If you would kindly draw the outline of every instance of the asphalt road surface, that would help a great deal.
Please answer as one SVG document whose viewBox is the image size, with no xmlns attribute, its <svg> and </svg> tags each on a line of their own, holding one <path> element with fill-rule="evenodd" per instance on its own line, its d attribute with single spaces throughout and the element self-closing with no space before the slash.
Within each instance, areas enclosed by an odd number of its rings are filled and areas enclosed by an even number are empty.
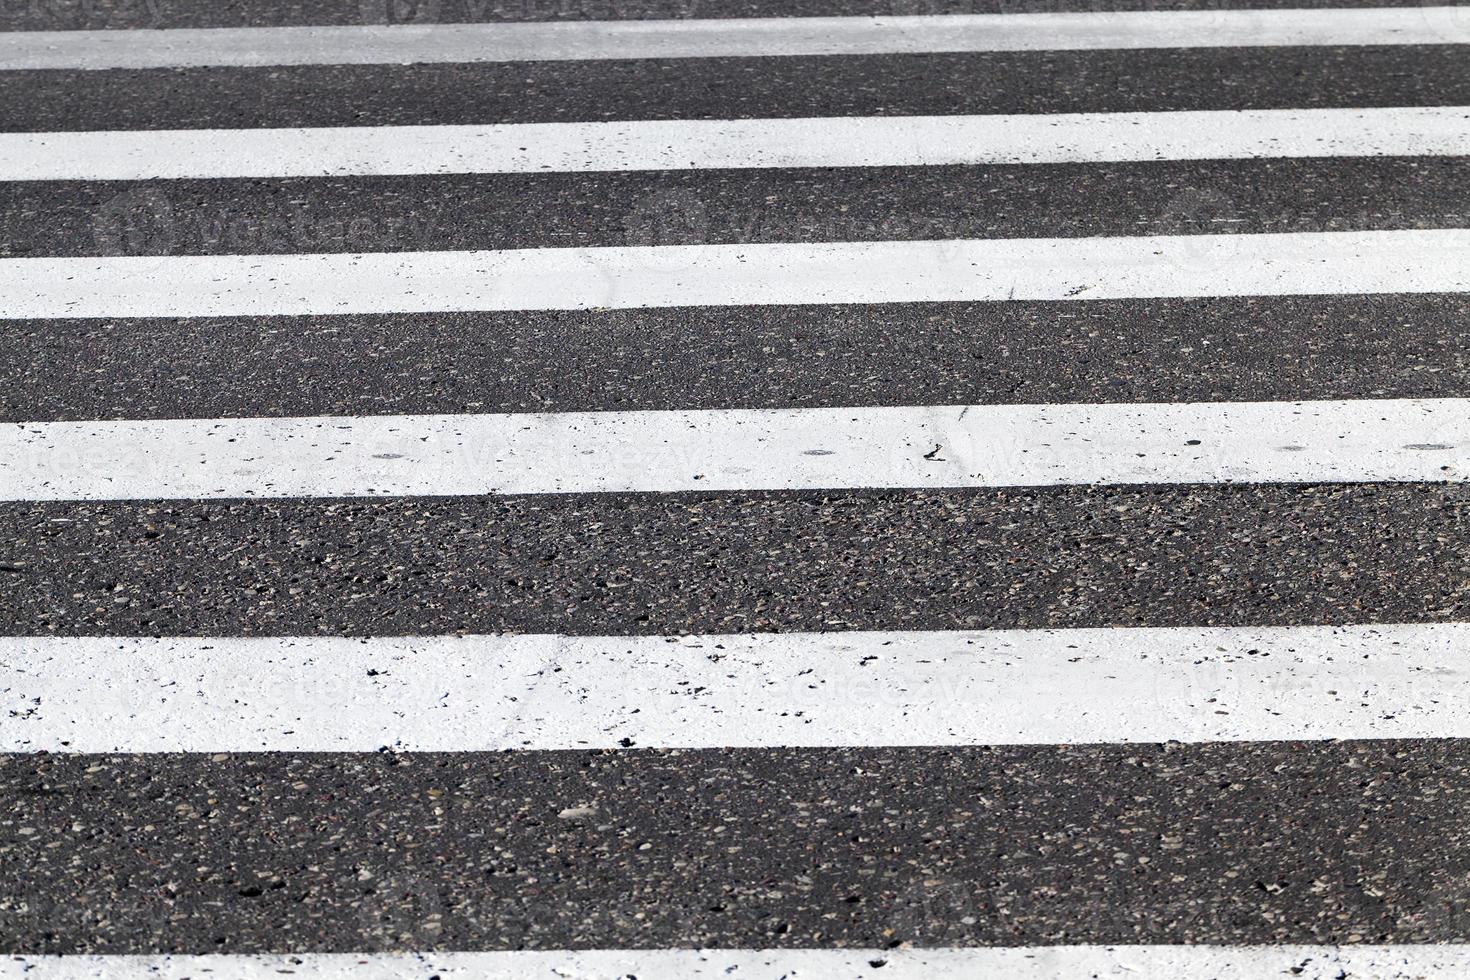
<svg viewBox="0 0 1470 980">
<path fill-rule="evenodd" d="M 0 0 L 0 976 L 21 978 L 735 978 L 1462 978 L 1470 975 L 1470 6 L 1360 0 Z"/>
</svg>

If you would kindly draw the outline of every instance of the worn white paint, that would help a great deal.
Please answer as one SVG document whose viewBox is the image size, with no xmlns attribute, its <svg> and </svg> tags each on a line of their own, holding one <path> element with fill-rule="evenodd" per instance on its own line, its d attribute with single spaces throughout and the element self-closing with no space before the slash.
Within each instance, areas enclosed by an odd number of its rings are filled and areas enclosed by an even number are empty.
<svg viewBox="0 0 1470 980">
<path fill-rule="evenodd" d="M 716 120 L 653 120 L 473 125 L 0 133 L 0 180 L 129 180 L 177 178 L 677 170 L 721 168 L 831 167 L 1103 162 L 1260 158 L 1470 155 L 1470 107 L 1416 107 Z"/>
<path fill-rule="evenodd" d="M 607 60 L 615 59 L 904 54 L 957 52 L 1302 46 L 1470 44 L 1470 23 L 1450 6 L 1351 9 L 1225 9 L 1186 11 L 1108 11 L 873 17 L 859 16 L 442 24 L 381 26 L 361 25 L 144 30 L 28 31 L 0 33 L 0 70 L 149 68 Z"/>
<path fill-rule="evenodd" d="M 0 424 L 0 500 L 169 499 L 276 497 L 359 497 L 634 492 L 1286 482 L 1463 481 L 1470 479 L 1470 398 L 1336 401 L 947 406 L 340 417 L 190 419 L 16 423 Z"/>
<path fill-rule="evenodd" d="M 486 751 L 637 747 L 665 748 L 887 746 L 1470 737 L 1470 624 L 1351 626 L 1147 628 L 614 637 L 523 636 L 222 638 L 0 637 L 0 750 L 11 752 L 370 752 L 386 746 L 405 751 Z"/>
<path fill-rule="evenodd" d="M 434 496 L 570 493 L 1285 482 L 1464 481 L 1470 477 L 1470 398 L 1330 401 L 948 406 L 335 417 L 184 419 L 18 423 L 0 425 L 0 500 L 32 500 Z"/>
<path fill-rule="evenodd" d="M 1028 300 L 1056 301 L 1160 297 L 1470 292 L 1470 229 L 1388 231 L 1025 239 L 732 244 L 384 253 L 181 256 L 49 257 L 0 259 L 0 316 L 37 318 L 303 315 L 307 314 Z"/>
<path fill-rule="evenodd" d="M 17 956 L 0 961 L 0 977 L 30 980 L 199 980 L 203 977 L 227 977 L 231 980 L 275 980 L 284 974 L 297 978 L 353 978 L 357 980 L 424 980 L 436 976 L 452 980 L 726 980 L 1020 980 L 1180 978 L 1211 980 L 1282 976 L 1300 980 L 1339 980 L 1344 977 L 1378 980 L 1458 980 L 1470 974 L 1470 945 L 1449 944 L 1376 946 L 1216 946 L 1192 945 L 986 947 L 926 949 L 707 949 L 450 952 L 412 954 L 372 953 L 261 955 L 129 956 L 125 955 Z"/>
</svg>

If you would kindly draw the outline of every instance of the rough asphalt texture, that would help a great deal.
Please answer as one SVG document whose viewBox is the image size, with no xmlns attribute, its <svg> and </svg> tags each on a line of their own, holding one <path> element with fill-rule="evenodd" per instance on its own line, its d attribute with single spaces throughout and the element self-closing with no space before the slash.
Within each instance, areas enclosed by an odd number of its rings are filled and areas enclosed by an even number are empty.
<svg viewBox="0 0 1470 980">
<path fill-rule="evenodd" d="M 27 888 L 0 896 L 0 936 L 21 937 L 27 952 L 202 952 L 714 946 L 781 947 L 1091 943 L 1371 943 L 1464 941 L 1470 933 L 1465 893 L 1470 877 L 1470 747 L 1459 741 L 806 750 L 539 752 L 480 755 L 284 755 L 11 757 L 0 770 L 12 822 L 0 839 L 0 873 Z"/>
<path fill-rule="evenodd" d="M 1356 484 L 837 493 L 663 494 L 206 503 L 6 504 L 0 507 L 0 540 L 11 542 L 0 569 L 7 582 L 4 633 L 73 635 L 390 634 L 516 631 L 582 634 L 747 632 L 752 630 L 925 629 L 1344 623 L 1462 620 L 1470 613 L 1470 487 L 1429 484 Z"/>
<path fill-rule="evenodd" d="M 805 307 L 172 319 L 0 320 L 0 421 L 85 419 L 725 408 L 778 408 L 937 404 L 1222 401 L 1463 396 L 1470 387 L 1470 301 L 1463 294 L 1067 302 L 949 303 L 863 307 Z"/>
<path fill-rule="evenodd" d="M 558 122 L 630 119 L 701 119 L 822 116 L 1093 112 L 1470 105 L 1470 61 L 1458 45 L 1427 46 L 1181 49 L 757 58 L 731 58 L 531 63 L 210 68 L 86 71 L 17 71 L 0 74 L 0 132 L 93 130 Z"/>
<path fill-rule="evenodd" d="M 1362 231 L 1465 227 L 1470 221 L 1470 161 L 1459 157 L 1384 157 L 1088 164 L 722 170 L 577 174 L 518 174 L 139 181 L 44 181 L 0 183 L 0 257 L 37 255 L 177 255 L 392 251 L 892 240 Z"/>
</svg>

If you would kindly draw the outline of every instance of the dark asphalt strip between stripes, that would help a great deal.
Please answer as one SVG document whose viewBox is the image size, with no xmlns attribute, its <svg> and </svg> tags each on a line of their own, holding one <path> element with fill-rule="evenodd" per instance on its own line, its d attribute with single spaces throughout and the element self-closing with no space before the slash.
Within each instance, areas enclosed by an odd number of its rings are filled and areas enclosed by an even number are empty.
<svg viewBox="0 0 1470 980">
<path fill-rule="evenodd" d="M 289 26 L 378 23 L 411 24 L 626 19 L 659 19 L 824 16 L 870 16 L 1122 10 L 1180 10 L 1401 7 L 1421 6 L 1421 0 L 816 0 L 506 0 L 92 0 L 86 3 L 9 0 L 0 3 L 0 31 Z"/>
<path fill-rule="evenodd" d="M 712 119 L 1299 108 L 1440 106 L 1470 105 L 1470 62 L 1462 45 L 1431 46 L 1179 49 L 628 61 L 76 71 L 16 71 L 0 74 L 0 132 L 553 122 L 640 119 Z"/>
<path fill-rule="evenodd" d="M 670 172 L 509 174 L 140 181 L 0 181 L 0 258 L 40 255 L 167 255 L 393 251 L 725 243 L 1294 232 L 1455 228 L 1470 225 L 1470 159 L 1459 157 L 1368 157 L 1033 165 L 703 170 Z"/>
<path fill-rule="evenodd" d="M 6 801 L 0 872 L 26 885 L 23 895 L 0 896 L 0 947 L 9 952 L 213 952 L 732 946 L 765 947 L 1044 945 L 1058 943 L 1462 942 L 1470 927 L 1463 895 L 1470 869 L 1469 742 L 1404 741 L 806 750 L 547 752 L 479 754 L 0 756 L 0 797 Z"/>
<path fill-rule="evenodd" d="M 0 422 L 124 419 L 992 404 L 1248 401 L 1463 397 L 1470 388 L 1470 300 L 1461 294 L 880 305 L 237 318 L 0 320 Z"/>
<path fill-rule="evenodd" d="M 5 503 L 0 509 L 6 603 L 0 628 L 6 635 L 383 635 L 518 631 L 592 635 L 856 629 L 954 629 L 1119 626 L 1340 624 L 1462 620 L 1470 615 L 1470 488 L 1458 484 L 1281 485 L 1251 486 L 1077 487 L 1005 491 L 667 494 L 202 503 Z"/>
</svg>

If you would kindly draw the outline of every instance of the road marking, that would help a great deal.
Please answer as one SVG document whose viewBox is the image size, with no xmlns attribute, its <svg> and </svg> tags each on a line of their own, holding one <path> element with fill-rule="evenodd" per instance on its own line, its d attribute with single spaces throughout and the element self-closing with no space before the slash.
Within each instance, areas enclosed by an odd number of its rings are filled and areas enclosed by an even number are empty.
<svg viewBox="0 0 1470 980">
<path fill-rule="evenodd" d="M 1470 106 L 1361 108 L 723 120 L 657 120 L 473 125 L 192 130 L 136 130 L 0 134 L 0 180 L 92 180 L 466 173 L 518 173 L 756 168 L 1108 162 L 1260 158 L 1470 155 Z"/>
<path fill-rule="evenodd" d="M 1137 298 L 1398 293 L 1459 293 L 1470 291 L 1470 229 L 1025 239 L 736 244 L 337 254 L 13 258 L 0 260 L 0 301 L 8 318 L 225 316 L 767 305 L 1033 300 L 1060 301 Z"/>
<path fill-rule="evenodd" d="M 158 980 L 195 980 L 202 976 L 228 977 L 232 980 L 275 980 L 280 976 L 334 978 L 350 976 L 358 980 L 422 980 L 434 976 L 488 980 L 613 980 L 635 976 L 644 980 L 728 980 L 785 980 L 796 977 L 853 980 L 932 980 L 951 977 L 972 980 L 1053 980 L 1060 977 L 1087 977 L 1096 980 L 1136 980 L 1140 977 L 1261 977 L 1283 975 L 1303 980 L 1334 980 L 1346 976 L 1391 980 L 1445 980 L 1470 974 L 1470 945 L 1437 945 L 1265 946 L 1192 945 L 1072 946 L 864 949 L 689 949 L 577 950 L 409 953 L 344 953 L 160 955 L 13 955 L 0 961 L 0 976 L 29 980 L 114 980 L 144 976 Z M 942 881 L 929 909 L 919 893 L 919 909 L 895 908 L 895 920 L 912 925 L 914 915 L 937 916 L 936 931 L 950 926 L 945 900 L 953 901 L 953 883 Z"/>
<path fill-rule="evenodd" d="M 232 638 L 0 637 L 0 750 L 8 752 L 373 752 L 383 747 L 422 752 L 651 748 L 903 746 L 1470 737 L 1470 623 L 1339 627 L 1151 628 L 612 637 L 531 635 L 397 638 Z"/>
<path fill-rule="evenodd" d="M 1068 12 L 931 16 L 755 18 L 363 26 L 359 25 L 147 30 L 28 31 L 0 33 L 0 70 L 152 68 L 610 60 L 615 59 L 912 54 L 919 53 L 1300 46 L 1470 44 L 1470 26 L 1453 6 L 1392 8 L 1330 9 Z"/>
<path fill-rule="evenodd" d="M 0 426 L 0 500 L 54 500 L 432 496 L 453 495 L 894 488 L 919 489 L 1020 486 L 1419 481 L 1463 482 L 1470 478 L 1470 398 L 1236 403 L 1010 405 L 158 420 L 13 423 Z"/>
</svg>

